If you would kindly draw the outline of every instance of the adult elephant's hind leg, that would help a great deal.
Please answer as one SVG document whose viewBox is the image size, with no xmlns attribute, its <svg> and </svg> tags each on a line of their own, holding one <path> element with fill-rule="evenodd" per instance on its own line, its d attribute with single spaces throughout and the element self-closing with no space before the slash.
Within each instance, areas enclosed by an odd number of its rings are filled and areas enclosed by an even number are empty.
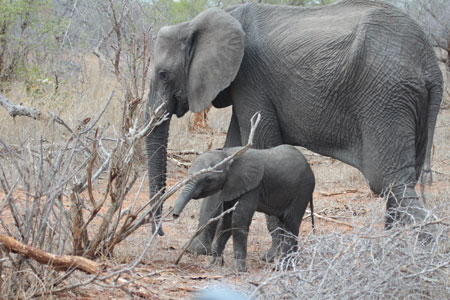
<svg viewBox="0 0 450 300">
<path fill-rule="evenodd" d="M 387 195 L 388 199 L 387 201 L 385 227 L 388 229 L 392 228 L 393 224 L 397 222 L 401 224 L 414 224 L 422 222 L 429 216 L 429 212 L 422 204 L 419 199 L 415 189 L 415 181 L 407 183 L 397 184 L 391 185 L 388 190 L 389 195 Z"/>
<path fill-rule="evenodd" d="M 272 244 L 269 250 L 263 255 L 262 260 L 269 262 L 273 262 L 275 258 L 279 253 L 282 244 L 284 231 L 284 226 L 280 219 L 275 216 L 271 216 L 266 214 L 266 224 L 269 231 L 272 237 Z"/>
<path fill-rule="evenodd" d="M 376 193 L 387 196 L 385 225 L 386 229 L 392 228 L 394 223 L 407 224 L 419 223 L 426 219 L 428 212 L 419 200 L 418 196 L 415 189 L 417 179 L 416 168 L 416 156 L 415 139 L 413 134 L 408 134 L 400 129 L 395 130 L 401 134 L 396 135 L 387 129 L 384 130 L 390 134 L 389 141 L 375 143 L 365 149 L 364 154 L 364 168 L 363 172 L 369 182 L 370 188 Z M 370 141 L 365 144 L 370 145 Z"/>
</svg>

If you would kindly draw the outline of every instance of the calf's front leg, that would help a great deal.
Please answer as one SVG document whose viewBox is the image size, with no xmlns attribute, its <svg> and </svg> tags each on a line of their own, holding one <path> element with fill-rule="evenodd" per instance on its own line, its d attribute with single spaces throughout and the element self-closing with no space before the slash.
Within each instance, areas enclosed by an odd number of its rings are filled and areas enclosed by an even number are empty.
<svg viewBox="0 0 450 300">
<path fill-rule="evenodd" d="M 225 264 L 224 263 L 222 255 L 225 245 L 232 233 L 231 231 L 232 221 L 232 213 L 228 213 L 220 219 L 216 230 L 215 237 L 212 244 L 212 255 L 211 264 L 219 263 L 221 265 Z M 228 209 L 224 204 L 224 210 Z"/>
<path fill-rule="evenodd" d="M 233 247 L 234 252 L 233 269 L 239 272 L 247 272 L 246 263 L 247 250 L 247 246 L 249 227 L 251 223 L 252 219 L 257 207 L 258 196 L 259 194 L 257 189 L 256 189 L 249 192 L 242 196 L 238 199 L 239 203 L 236 208 L 232 215 L 232 225 Z"/>
</svg>

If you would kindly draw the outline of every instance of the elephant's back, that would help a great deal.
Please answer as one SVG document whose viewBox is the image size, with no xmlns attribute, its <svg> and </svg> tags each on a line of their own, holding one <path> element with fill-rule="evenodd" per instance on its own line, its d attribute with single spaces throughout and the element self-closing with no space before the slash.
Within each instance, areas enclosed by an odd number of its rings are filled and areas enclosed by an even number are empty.
<svg viewBox="0 0 450 300">
<path fill-rule="evenodd" d="M 395 7 L 373 1 L 347 0 L 333 5 L 311 9 L 251 4 L 232 10 L 231 14 L 240 20 L 246 34 L 246 47 L 243 61 L 236 82 L 245 84 L 239 88 L 258 94 L 258 101 L 271 104 L 276 109 L 278 125 L 283 143 L 303 146 L 319 153 L 337 158 L 354 166 L 361 167 L 361 157 L 364 135 L 372 132 L 373 124 L 381 124 L 387 133 L 395 126 L 404 127 L 413 132 L 418 111 L 426 111 L 427 97 L 427 82 L 440 82 L 435 56 L 424 33 L 416 22 Z M 407 124 L 395 124 L 405 119 Z M 401 95 L 409 95 L 401 100 Z M 393 119 L 393 110 L 397 117 Z"/>
<path fill-rule="evenodd" d="M 282 186 L 291 186 L 295 187 L 300 181 L 307 185 L 314 184 L 314 176 L 311 168 L 305 157 L 298 149 L 293 146 L 285 144 L 268 149 L 260 150 L 255 150 L 264 153 L 262 156 L 265 167 L 265 176 L 275 180 L 273 182 Z"/>
<path fill-rule="evenodd" d="M 282 215 L 288 204 L 301 194 L 306 195 L 312 195 L 315 185 L 315 179 L 312 171 L 304 156 L 295 147 L 288 145 L 282 145 L 270 149 L 258 150 L 262 159 L 265 166 L 260 197 L 259 211 L 265 211 L 263 208 L 271 208 L 265 212 L 269 212 L 272 214 L 276 211 L 275 215 Z"/>
</svg>

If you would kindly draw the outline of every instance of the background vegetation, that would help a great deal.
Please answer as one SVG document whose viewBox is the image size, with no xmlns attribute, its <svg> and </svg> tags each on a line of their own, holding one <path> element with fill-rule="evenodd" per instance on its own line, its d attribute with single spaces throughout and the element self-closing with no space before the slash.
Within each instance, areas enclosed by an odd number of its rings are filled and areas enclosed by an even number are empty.
<svg viewBox="0 0 450 300">
<path fill-rule="evenodd" d="M 26 245 L 57 255 L 76 255 L 92 259 L 96 273 L 81 271 L 75 265 L 61 271 L 0 247 L 0 296 L 13 298 L 61 296 L 68 292 L 75 296 L 94 296 L 109 287 L 113 297 L 133 297 L 168 298 L 185 297 L 194 280 L 210 283 L 219 279 L 238 286 L 259 298 L 272 299 L 276 297 L 329 299 L 384 298 L 448 299 L 450 294 L 448 260 L 449 206 L 450 137 L 448 112 L 450 91 L 447 87 L 438 126 L 433 165 L 436 183 L 427 206 L 435 209 L 438 219 L 432 222 L 436 227 L 436 241 L 426 248 L 419 246 L 417 228 L 400 228 L 388 235 L 381 228 L 384 200 L 371 195 L 358 171 L 333 160 L 305 151 L 318 179 L 317 208 L 321 216 L 332 220 L 322 219 L 323 231 L 311 236 L 308 226 L 303 230 L 302 249 L 271 272 L 273 265 L 261 265 L 259 258 L 269 242 L 263 219 L 259 215 L 254 222 L 255 232 L 252 238 L 251 271 L 247 276 L 233 277 L 220 268 L 199 268 L 206 263 L 206 258 L 186 257 L 197 269 L 187 271 L 187 264 L 174 268 L 171 261 L 195 229 L 198 204 L 191 206 L 190 219 L 165 227 L 168 237 L 157 240 L 150 233 L 144 219 L 150 211 L 142 135 L 145 125 L 143 118 L 145 97 L 148 92 L 154 37 L 162 26 L 189 20 L 208 7 L 225 7 L 252 1 L 226 0 L 0 0 L 0 93 L 16 104 L 35 107 L 41 111 L 41 119 L 12 118 L 0 107 L 0 233 L 12 237 Z M 182 179 L 191 160 L 197 154 L 210 148 L 222 146 L 231 111 L 210 112 L 207 132 L 190 132 L 191 116 L 172 120 L 169 147 L 169 187 Z M 448 72 L 450 43 L 450 7 L 447 0 L 387 0 L 405 11 L 421 24 L 436 49 L 444 75 Z M 318 6 L 336 2 L 332 0 L 261 0 L 256 2 L 285 5 Z M 169 277 L 183 288 L 173 291 L 164 280 Z M 164 116 L 154 115 L 154 123 Z M 330 168 L 337 171 L 330 176 Z M 392 244 L 393 237 L 400 237 Z"/>
</svg>

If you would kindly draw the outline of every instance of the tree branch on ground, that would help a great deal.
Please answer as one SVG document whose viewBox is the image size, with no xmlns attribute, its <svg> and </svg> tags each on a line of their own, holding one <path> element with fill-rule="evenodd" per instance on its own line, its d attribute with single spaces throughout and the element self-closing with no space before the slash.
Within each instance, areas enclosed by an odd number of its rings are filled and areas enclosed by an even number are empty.
<svg viewBox="0 0 450 300">
<path fill-rule="evenodd" d="M 0 242 L 7 250 L 35 260 L 40 263 L 48 265 L 60 271 L 67 271 L 73 269 L 78 269 L 89 274 L 99 274 L 102 270 L 102 266 L 98 263 L 80 256 L 64 255 L 56 255 L 42 251 L 42 250 L 24 244 L 11 237 L 1 234 L 0 235 Z"/>
<path fill-rule="evenodd" d="M 14 118 L 18 116 L 22 116 L 29 117 L 36 120 L 39 120 L 41 116 L 41 112 L 37 109 L 33 107 L 28 107 L 21 104 L 15 104 L 13 103 L 7 98 L 4 95 L 0 94 L 0 103 L 8 112 L 10 116 Z"/>
<path fill-rule="evenodd" d="M 314 213 L 314 216 L 320 219 L 322 219 L 328 222 L 336 223 L 337 224 L 346 226 L 352 228 L 354 228 L 354 226 L 346 222 L 339 221 L 332 218 L 326 217 L 317 213 Z M 304 211 L 309 215 L 304 216 L 303 220 L 304 219 L 311 217 L 311 211 L 307 209 L 307 210 Z"/>
</svg>

